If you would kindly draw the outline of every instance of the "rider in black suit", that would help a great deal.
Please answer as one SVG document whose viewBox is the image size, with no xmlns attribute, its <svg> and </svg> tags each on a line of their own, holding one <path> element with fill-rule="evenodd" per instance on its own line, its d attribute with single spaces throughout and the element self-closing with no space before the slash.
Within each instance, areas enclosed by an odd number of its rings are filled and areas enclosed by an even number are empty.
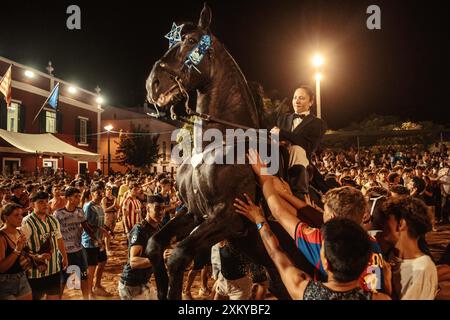
<svg viewBox="0 0 450 320">
<path fill-rule="evenodd" d="M 307 86 L 302 86 L 296 89 L 292 101 L 294 112 L 279 117 L 277 121 L 277 126 L 270 131 L 273 133 L 279 133 L 280 137 L 280 141 L 284 141 L 288 142 L 289 156 L 289 182 L 293 190 L 294 194 L 304 194 L 308 193 L 308 177 L 306 169 L 310 162 L 312 153 L 316 150 L 320 143 L 327 127 L 324 121 L 316 117 L 310 113 L 310 109 L 314 102 L 314 94 L 311 88 Z"/>
</svg>

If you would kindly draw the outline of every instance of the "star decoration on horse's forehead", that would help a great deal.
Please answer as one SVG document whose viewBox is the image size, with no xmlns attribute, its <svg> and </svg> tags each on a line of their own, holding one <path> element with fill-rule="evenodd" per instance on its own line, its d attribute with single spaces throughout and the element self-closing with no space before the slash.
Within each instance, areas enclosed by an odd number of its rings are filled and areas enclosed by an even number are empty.
<svg viewBox="0 0 450 320">
<path fill-rule="evenodd" d="M 184 24 L 177 26 L 175 22 L 174 24 L 173 22 L 171 31 L 167 34 L 165 36 L 169 41 L 169 48 L 170 48 L 174 45 L 182 40 L 181 37 L 181 31 L 184 25 Z"/>
</svg>

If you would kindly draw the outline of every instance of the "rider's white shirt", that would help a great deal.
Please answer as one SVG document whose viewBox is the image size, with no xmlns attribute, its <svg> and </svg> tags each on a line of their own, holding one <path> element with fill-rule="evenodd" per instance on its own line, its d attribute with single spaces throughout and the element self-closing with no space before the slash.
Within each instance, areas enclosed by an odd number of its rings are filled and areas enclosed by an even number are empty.
<svg viewBox="0 0 450 320">
<path fill-rule="evenodd" d="M 291 131 L 294 131 L 297 126 L 304 120 L 300 118 L 297 118 L 293 120 L 293 123 Z M 299 113 L 302 115 L 308 116 L 310 113 L 310 111 L 305 112 Z"/>
</svg>

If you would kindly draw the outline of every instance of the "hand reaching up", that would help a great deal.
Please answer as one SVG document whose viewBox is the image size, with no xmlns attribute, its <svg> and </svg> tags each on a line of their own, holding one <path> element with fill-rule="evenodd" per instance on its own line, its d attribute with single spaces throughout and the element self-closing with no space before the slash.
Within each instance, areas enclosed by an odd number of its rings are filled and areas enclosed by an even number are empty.
<svg viewBox="0 0 450 320">
<path fill-rule="evenodd" d="M 249 149 L 247 156 L 248 159 L 251 166 L 256 175 L 261 176 L 266 168 L 267 168 L 267 164 L 264 164 L 261 159 L 257 150 L 253 149 Z"/>
</svg>

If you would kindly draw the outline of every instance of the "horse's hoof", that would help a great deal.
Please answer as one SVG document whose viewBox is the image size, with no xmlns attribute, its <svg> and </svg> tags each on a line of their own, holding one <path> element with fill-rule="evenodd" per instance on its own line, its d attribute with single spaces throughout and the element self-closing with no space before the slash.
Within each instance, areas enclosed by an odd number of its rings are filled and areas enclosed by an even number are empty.
<svg viewBox="0 0 450 320">
<path fill-rule="evenodd" d="M 194 300 L 190 292 L 186 293 L 188 292 L 183 292 L 182 295 L 182 300 Z"/>
</svg>

